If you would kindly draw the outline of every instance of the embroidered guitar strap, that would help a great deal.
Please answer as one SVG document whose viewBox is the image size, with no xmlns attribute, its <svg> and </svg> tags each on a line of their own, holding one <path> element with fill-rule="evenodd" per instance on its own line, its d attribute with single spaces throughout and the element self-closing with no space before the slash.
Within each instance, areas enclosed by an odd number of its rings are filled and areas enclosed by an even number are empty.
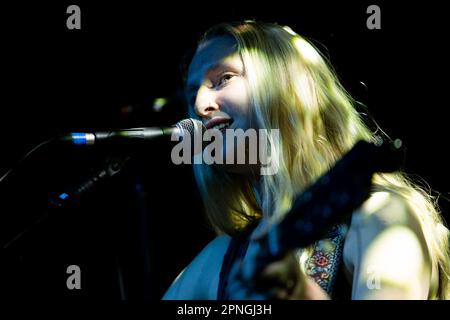
<svg viewBox="0 0 450 320">
<path fill-rule="evenodd" d="M 332 227 L 328 232 L 325 238 L 316 242 L 313 247 L 313 252 L 306 262 L 306 274 L 311 277 L 331 296 L 333 296 L 333 291 L 343 258 L 342 255 L 345 238 L 348 228 L 346 224 L 340 224 Z"/>
</svg>

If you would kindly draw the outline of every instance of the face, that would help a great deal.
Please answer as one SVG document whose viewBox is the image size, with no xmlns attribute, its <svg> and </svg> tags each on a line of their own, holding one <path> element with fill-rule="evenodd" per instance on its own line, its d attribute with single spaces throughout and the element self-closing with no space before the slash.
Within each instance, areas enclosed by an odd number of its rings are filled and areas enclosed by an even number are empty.
<svg viewBox="0 0 450 320">
<path fill-rule="evenodd" d="M 188 71 L 188 79 L 187 83 L 189 104 L 208 129 L 216 127 L 220 124 L 225 125 L 232 129 L 240 128 L 245 130 L 249 128 L 249 100 L 244 72 L 244 67 L 240 57 L 236 49 L 236 42 L 230 37 L 217 37 L 202 43 L 197 50 Z"/>
<path fill-rule="evenodd" d="M 239 54 L 236 49 L 236 43 L 234 39 L 225 36 L 223 37 L 217 37 L 204 42 L 199 46 L 188 70 L 187 87 L 187 92 L 190 106 L 208 129 L 215 128 L 219 129 L 223 132 L 224 145 L 226 145 L 225 132 L 226 129 L 242 129 L 245 131 L 251 127 L 251 114 L 249 94 L 242 61 Z M 236 171 L 247 171 L 249 167 L 239 167 L 227 165 L 227 168 Z M 239 147 L 235 143 L 235 149 Z"/>
</svg>

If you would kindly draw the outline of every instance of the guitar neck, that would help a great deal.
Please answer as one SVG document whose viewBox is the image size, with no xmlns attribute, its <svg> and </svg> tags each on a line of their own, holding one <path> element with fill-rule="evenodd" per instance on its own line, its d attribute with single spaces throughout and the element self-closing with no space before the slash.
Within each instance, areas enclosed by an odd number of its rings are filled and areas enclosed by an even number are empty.
<svg viewBox="0 0 450 320">
<path fill-rule="evenodd" d="M 372 178 L 375 173 L 385 173 L 400 170 L 403 160 L 403 152 L 399 145 L 385 143 L 378 145 L 364 141 L 360 141 L 347 153 L 327 172 L 296 198 L 291 209 L 280 223 L 271 226 L 267 235 L 267 244 L 268 254 L 273 257 L 277 257 L 294 248 L 307 247 L 323 237 L 331 227 L 347 218 L 370 197 L 372 189 Z"/>
</svg>

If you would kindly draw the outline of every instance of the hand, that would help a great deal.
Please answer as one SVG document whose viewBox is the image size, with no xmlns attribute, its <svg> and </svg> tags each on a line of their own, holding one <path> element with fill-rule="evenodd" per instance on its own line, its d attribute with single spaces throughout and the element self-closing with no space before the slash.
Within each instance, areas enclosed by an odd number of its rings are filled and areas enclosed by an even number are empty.
<svg viewBox="0 0 450 320">
<path fill-rule="evenodd" d="M 268 263 L 264 263 L 261 258 L 251 254 L 245 258 L 245 260 L 235 264 L 231 271 L 228 286 L 228 291 L 230 299 L 243 300 L 258 300 L 263 299 L 296 300 L 329 299 L 329 297 L 323 289 L 312 279 L 306 275 L 302 269 L 298 258 L 294 251 L 290 251 L 282 258 Z"/>
</svg>

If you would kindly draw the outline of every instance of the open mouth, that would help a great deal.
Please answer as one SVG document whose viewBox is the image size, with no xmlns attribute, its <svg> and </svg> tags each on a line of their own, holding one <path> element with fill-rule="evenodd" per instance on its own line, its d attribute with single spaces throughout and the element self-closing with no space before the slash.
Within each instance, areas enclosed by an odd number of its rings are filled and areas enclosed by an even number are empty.
<svg viewBox="0 0 450 320">
<path fill-rule="evenodd" d="M 222 132 L 225 132 L 226 129 L 229 128 L 230 125 L 227 123 L 222 123 L 218 125 L 213 127 L 213 129 L 216 129 Z"/>
<path fill-rule="evenodd" d="M 226 129 L 230 128 L 230 127 L 234 120 L 230 118 L 213 118 L 215 119 L 211 119 L 208 123 L 207 121 L 206 125 L 205 125 L 207 129 L 216 129 L 222 132 L 222 133 L 225 132 Z"/>
</svg>

